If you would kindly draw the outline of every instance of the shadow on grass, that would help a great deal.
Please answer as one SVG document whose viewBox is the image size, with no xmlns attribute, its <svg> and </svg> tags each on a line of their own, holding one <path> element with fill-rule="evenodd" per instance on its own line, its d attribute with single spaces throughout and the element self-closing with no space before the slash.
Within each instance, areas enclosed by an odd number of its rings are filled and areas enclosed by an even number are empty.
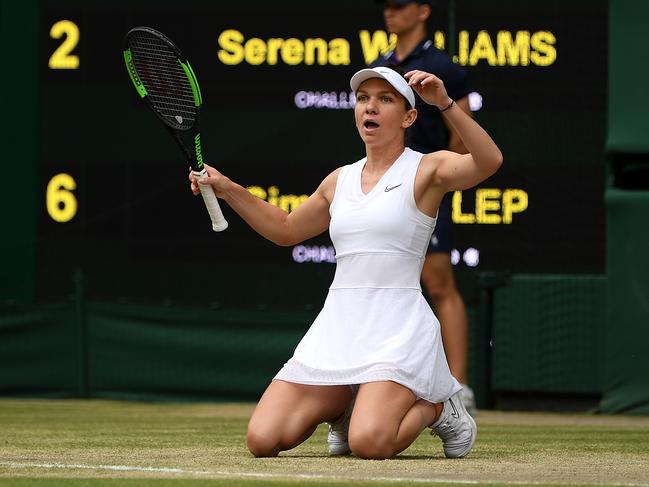
<svg viewBox="0 0 649 487">
<path fill-rule="evenodd" d="M 329 459 L 333 460 L 346 459 L 349 461 L 366 461 L 366 460 L 352 455 L 338 456 L 333 456 L 326 454 L 299 454 L 281 453 L 277 458 L 296 458 L 294 459 L 312 458 Z M 450 460 L 457 461 L 457 459 L 448 459 L 443 456 L 437 455 L 399 455 L 385 460 L 436 460 L 434 461 L 443 460 Z"/>
</svg>

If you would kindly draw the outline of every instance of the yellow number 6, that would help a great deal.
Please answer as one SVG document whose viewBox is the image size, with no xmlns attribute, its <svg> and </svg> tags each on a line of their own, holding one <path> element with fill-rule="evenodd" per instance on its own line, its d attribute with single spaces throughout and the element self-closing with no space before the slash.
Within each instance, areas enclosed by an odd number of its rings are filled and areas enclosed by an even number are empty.
<svg viewBox="0 0 649 487">
<path fill-rule="evenodd" d="M 76 214 L 78 205 L 76 197 L 71 191 L 76 190 L 76 183 L 73 177 L 65 173 L 61 173 L 54 176 L 47 185 L 46 196 L 46 205 L 48 213 L 54 221 L 62 223 L 70 221 Z"/>
<path fill-rule="evenodd" d="M 55 23 L 51 28 L 50 33 L 50 37 L 54 39 L 59 39 L 65 35 L 65 39 L 61 44 L 54 52 L 50 58 L 48 65 L 50 69 L 78 69 L 79 65 L 79 56 L 69 54 L 75 49 L 79 41 L 80 33 L 78 26 L 74 22 L 67 20 L 62 20 Z"/>
</svg>

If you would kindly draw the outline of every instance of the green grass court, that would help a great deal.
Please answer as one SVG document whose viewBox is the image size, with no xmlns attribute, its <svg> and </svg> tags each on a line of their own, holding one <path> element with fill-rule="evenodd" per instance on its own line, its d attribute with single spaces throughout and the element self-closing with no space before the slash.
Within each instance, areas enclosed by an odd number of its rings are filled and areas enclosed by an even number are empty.
<svg viewBox="0 0 649 487">
<path fill-rule="evenodd" d="M 246 423 L 253 406 L 249 404 L 159 404 L 104 401 L 50 400 L 0 400 L 0 486 L 30 487 L 35 486 L 157 486 L 161 487 L 246 486 L 361 486 L 462 485 L 602 485 L 649 486 L 649 417 L 632 417 L 564 414 L 514 413 L 481 411 L 478 415 L 479 435 L 474 450 L 467 459 L 448 460 L 444 458 L 439 439 L 426 434 L 395 459 L 386 461 L 366 461 L 351 457 L 331 458 L 326 455 L 326 430 L 324 425 L 303 445 L 274 459 L 255 459 L 247 451 L 244 441 Z"/>
</svg>

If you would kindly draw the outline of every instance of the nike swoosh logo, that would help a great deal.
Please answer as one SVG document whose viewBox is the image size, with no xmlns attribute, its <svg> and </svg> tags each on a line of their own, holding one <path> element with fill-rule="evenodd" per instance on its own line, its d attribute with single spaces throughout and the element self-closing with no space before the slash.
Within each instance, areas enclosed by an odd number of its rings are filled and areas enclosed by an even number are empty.
<svg viewBox="0 0 649 487">
<path fill-rule="evenodd" d="M 384 190 L 386 192 L 388 192 L 402 185 L 402 183 L 401 183 L 391 187 L 386 186 Z"/>
<path fill-rule="evenodd" d="M 449 402 L 452 407 L 453 411 L 451 414 L 451 416 L 455 418 L 459 418 L 459 413 L 455 405 L 451 399 Z"/>
</svg>

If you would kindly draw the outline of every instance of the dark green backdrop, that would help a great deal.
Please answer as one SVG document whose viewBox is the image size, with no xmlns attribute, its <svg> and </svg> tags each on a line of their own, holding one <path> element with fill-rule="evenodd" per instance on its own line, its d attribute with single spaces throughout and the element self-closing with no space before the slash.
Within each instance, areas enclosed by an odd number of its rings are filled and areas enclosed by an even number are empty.
<svg viewBox="0 0 649 487">
<path fill-rule="evenodd" d="M 649 103 L 643 89 L 649 82 L 649 55 L 643 47 L 649 38 L 643 20 L 649 16 L 649 3 L 641 0 L 630 1 L 612 0 L 610 11 L 610 33 L 609 96 L 607 154 L 609 174 L 605 197 L 607 210 L 607 280 L 606 348 L 604 358 L 604 383 L 601 409 L 607 412 L 623 412 L 649 414 L 649 253 L 649 228 L 647 216 L 649 212 L 649 144 L 647 116 Z"/>
<path fill-rule="evenodd" d="M 233 257 L 214 251 L 213 235 L 196 233 L 205 217 L 189 198 L 177 216 L 165 196 L 185 192 L 184 174 L 173 180 L 178 162 L 175 150 L 146 115 L 128 103 L 126 82 L 119 66 L 104 80 L 101 73 L 87 67 L 67 79 L 44 68 L 49 24 L 41 25 L 41 9 L 64 15 L 66 7 L 88 8 L 87 20 L 103 8 L 107 30 L 120 2 L 44 2 L 36 5 L 1 0 L 0 21 L 3 45 L 20 45 L 20 55 L 12 56 L 13 73 L 20 73 L 20 91 L 15 78 L 2 76 L 2 97 L 4 133 L 2 211 L 7 230 L 0 241 L 2 264 L 0 283 L 0 394 L 13 396 L 102 397 L 189 400 L 256 399 L 314 318 L 333 273 L 333 265 L 286 266 L 286 253 L 254 240 L 235 220 L 231 235 L 221 240 Z M 647 145 L 643 89 L 649 79 L 636 53 L 643 39 L 641 20 L 649 15 L 643 2 L 611 2 L 607 215 L 609 219 L 607 264 L 604 268 L 604 211 L 605 73 L 607 33 L 600 28 L 607 2 L 572 1 L 525 5 L 501 0 L 492 8 L 513 11 L 512 17 L 467 15 L 484 7 L 477 1 L 456 2 L 460 27 L 477 30 L 483 23 L 512 30 L 547 28 L 541 9 L 559 34 L 557 69 L 490 68 L 483 63 L 472 71 L 487 91 L 485 110 L 477 115 L 505 148 L 507 170 L 490 184 L 528 188 L 534 194 L 528 213 L 508 228 L 459 228 L 459 239 L 485 245 L 485 268 L 460 267 L 457 274 L 470 314 L 470 377 L 481 406 L 505 406 L 523 398 L 532 406 L 538 398 L 581 399 L 592 407 L 603 394 L 601 409 L 611 412 L 648 412 L 648 364 L 647 272 L 646 193 L 641 186 L 646 173 Z M 295 118 L 294 107 L 262 106 L 256 113 L 262 118 L 272 110 L 284 122 L 269 126 L 255 149 L 272 148 L 276 156 L 264 166 L 254 159 L 237 160 L 242 145 L 214 144 L 210 147 L 238 177 L 254 175 L 259 181 L 278 182 L 273 166 L 284 164 L 286 191 L 305 192 L 326 173 L 337 154 L 354 152 L 359 144 L 349 133 L 318 141 L 306 136 L 295 140 L 287 124 Z M 66 170 L 79 176 L 80 223 L 68 227 L 53 225 L 44 212 L 44 185 L 54 172 Z M 250 113 L 229 107 L 210 119 L 211 131 L 232 140 Z M 97 111 L 90 101 L 99 88 L 103 95 L 97 106 L 113 110 L 128 107 L 117 139 L 109 138 L 113 119 L 93 119 Z M 338 126 L 350 113 L 308 112 L 302 125 Z M 158 194 L 138 195 L 135 175 L 142 170 L 167 185 Z M 306 165 L 281 158 L 287 142 L 298 152 L 321 147 Z M 294 9 L 319 11 L 314 5 L 287 1 L 275 6 L 287 15 Z M 78 128 L 71 135 L 58 114 L 67 112 Z M 241 20 L 263 4 L 249 2 L 237 14 Z M 128 128 L 128 122 L 141 119 L 146 131 L 134 135 Z M 170 19 L 173 2 L 154 5 Z M 366 15 L 368 26 L 381 26 L 380 15 Z M 132 19 L 145 19 L 146 8 L 135 9 Z M 574 28 L 586 25 L 579 38 L 569 37 Z M 327 6 L 361 10 L 342 2 Z M 578 59 L 597 59 L 596 63 L 580 65 Z M 99 184 L 103 175 L 116 184 Z M 147 149 L 159 137 L 160 145 Z M 196 273 L 200 264 L 208 273 Z"/>
</svg>

